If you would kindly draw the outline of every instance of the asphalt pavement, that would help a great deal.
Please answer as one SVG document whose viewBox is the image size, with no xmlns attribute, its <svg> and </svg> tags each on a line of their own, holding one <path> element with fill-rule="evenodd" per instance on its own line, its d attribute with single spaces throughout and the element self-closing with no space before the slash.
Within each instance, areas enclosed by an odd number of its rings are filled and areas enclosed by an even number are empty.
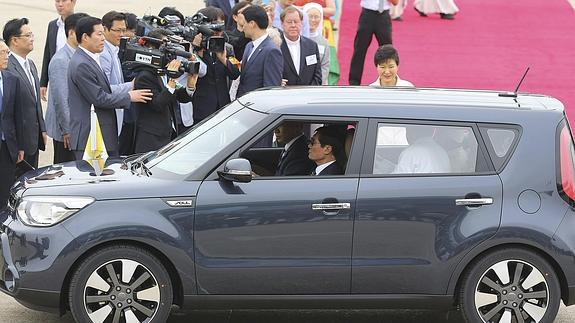
<svg viewBox="0 0 575 323">
<path fill-rule="evenodd" d="M 252 310 L 248 311 L 197 311 L 184 313 L 178 312 L 173 313 L 167 323 L 186 323 L 190 322 L 199 323 L 289 323 L 297 322 L 302 323 L 382 323 L 386 322 L 401 323 L 423 322 L 436 323 L 459 323 L 464 321 L 458 312 L 447 313 L 436 311 L 404 310 L 332 310 L 328 311 L 310 310 L 271 310 L 259 311 Z M 49 323 L 73 323 L 74 321 L 69 313 L 62 317 L 52 314 L 35 311 L 24 307 L 6 295 L 0 294 L 0 322 L 21 323 L 34 323 L 38 322 Z M 568 308 L 562 306 L 555 323 L 570 323 L 575 322 L 575 306 Z"/>
</svg>

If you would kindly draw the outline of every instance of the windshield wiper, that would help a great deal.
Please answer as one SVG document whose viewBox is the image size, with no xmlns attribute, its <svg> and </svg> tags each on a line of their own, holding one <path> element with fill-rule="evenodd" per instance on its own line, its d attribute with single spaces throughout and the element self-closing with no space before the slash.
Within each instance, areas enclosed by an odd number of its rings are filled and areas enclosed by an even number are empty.
<svg viewBox="0 0 575 323">
<path fill-rule="evenodd" d="M 145 164 L 142 160 L 137 160 L 133 162 L 132 162 L 130 166 L 130 170 L 134 173 L 141 175 L 151 176 L 152 174 L 151 170 Z"/>
</svg>

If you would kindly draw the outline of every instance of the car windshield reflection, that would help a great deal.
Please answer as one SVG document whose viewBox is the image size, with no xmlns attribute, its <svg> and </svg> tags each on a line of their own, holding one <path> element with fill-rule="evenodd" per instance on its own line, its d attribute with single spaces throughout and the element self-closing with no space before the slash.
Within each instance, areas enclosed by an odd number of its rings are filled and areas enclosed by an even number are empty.
<svg viewBox="0 0 575 323">
<path fill-rule="evenodd" d="M 185 175 L 190 174 L 248 130 L 255 124 L 263 119 L 267 115 L 244 107 L 237 102 L 228 106 L 220 112 L 191 129 L 188 133 L 146 157 L 145 161 L 150 169 L 154 168 L 178 175 Z"/>
</svg>

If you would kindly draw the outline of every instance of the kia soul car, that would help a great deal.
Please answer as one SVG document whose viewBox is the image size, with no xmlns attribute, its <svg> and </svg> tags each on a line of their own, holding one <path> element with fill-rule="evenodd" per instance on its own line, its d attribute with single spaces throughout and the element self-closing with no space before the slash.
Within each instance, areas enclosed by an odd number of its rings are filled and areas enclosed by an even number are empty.
<svg viewBox="0 0 575 323">
<path fill-rule="evenodd" d="M 245 95 L 158 151 L 95 165 L 84 161 L 46 167 L 23 176 L 12 189 L 8 207 L 1 214 L 0 289 L 29 308 L 60 312 L 70 311 L 77 322 L 111 323 L 122 322 L 165 322 L 173 305 L 183 309 L 310 308 L 459 308 L 467 322 L 493 322 L 514 323 L 553 322 L 561 302 L 569 306 L 575 302 L 575 176 L 573 139 L 561 101 L 547 96 L 470 90 L 340 87 L 265 89 Z M 318 127 L 334 127 L 341 136 L 337 145 L 345 148 L 336 161 L 343 171 L 340 175 L 314 176 L 309 173 L 279 176 L 276 169 L 284 149 L 274 141 L 274 130 L 287 123 L 299 123 L 307 141 Z"/>
</svg>

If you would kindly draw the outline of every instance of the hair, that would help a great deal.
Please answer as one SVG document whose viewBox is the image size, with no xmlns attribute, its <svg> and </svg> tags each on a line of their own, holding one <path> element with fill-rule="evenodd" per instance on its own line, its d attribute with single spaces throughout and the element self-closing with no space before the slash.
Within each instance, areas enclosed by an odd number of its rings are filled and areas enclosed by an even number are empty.
<svg viewBox="0 0 575 323">
<path fill-rule="evenodd" d="M 268 28 L 269 23 L 269 19 L 265 10 L 262 6 L 252 5 L 244 10 L 242 13 L 244 16 L 247 23 L 254 21 L 260 29 L 264 30 Z"/>
<path fill-rule="evenodd" d="M 317 138 L 319 142 L 322 147 L 329 145 L 332 147 L 332 153 L 340 166 L 345 163 L 345 153 L 344 149 L 345 135 L 345 128 L 340 127 L 333 125 L 325 126 L 316 129 L 316 133 L 318 134 Z"/>
<path fill-rule="evenodd" d="M 79 20 L 85 17 L 89 17 L 89 15 L 85 13 L 76 13 L 69 16 L 65 19 L 65 33 L 68 38 L 70 31 L 74 30 L 75 31 L 76 26 Z"/>
<path fill-rule="evenodd" d="M 210 22 L 214 22 L 220 19 L 224 21 L 226 20 L 225 14 L 222 9 L 216 7 L 210 6 L 198 10 L 200 11 L 196 12 L 204 15 L 208 18 Z"/>
<path fill-rule="evenodd" d="M 232 9 L 232 15 L 238 15 L 239 11 L 246 7 L 251 6 L 251 3 L 247 1 L 239 1 Z"/>
<path fill-rule="evenodd" d="M 0 38 L 0 43 L 5 43 L 5 40 L 2 38 Z"/>
<path fill-rule="evenodd" d="M 122 13 L 115 11 L 111 11 L 107 13 L 102 17 L 102 25 L 108 29 L 112 28 L 113 22 L 116 21 L 126 21 L 126 17 L 124 13 Z"/>
<path fill-rule="evenodd" d="M 91 36 L 94 31 L 94 26 L 102 24 L 102 23 L 101 19 L 94 17 L 88 16 L 83 18 L 82 18 L 77 22 L 75 30 L 76 34 L 76 38 L 79 44 L 83 43 L 82 42 L 82 37 L 85 33 L 89 36 Z"/>
<path fill-rule="evenodd" d="M 177 16 L 182 24 L 184 23 L 185 19 L 184 15 L 174 7 L 165 7 L 161 9 L 158 15 L 160 17 L 164 18 L 164 17 L 169 15 L 173 16 Z"/>
<path fill-rule="evenodd" d="M 26 18 L 17 18 L 9 21 L 5 24 L 2 37 L 4 38 L 7 45 L 10 46 L 11 40 L 16 37 L 21 35 L 21 30 L 22 26 L 27 25 L 29 24 L 29 20 Z"/>
<path fill-rule="evenodd" d="M 287 14 L 294 12 L 298 12 L 301 21 L 302 20 L 303 22 L 303 13 L 298 9 L 294 6 L 289 6 L 282 10 L 280 17 L 281 22 L 284 22 L 284 19 Z"/>
<path fill-rule="evenodd" d="M 399 56 L 397 51 L 392 45 L 388 44 L 382 46 L 377 49 L 374 55 L 374 62 L 375 66 L 376 66 L 389 60 L 394 60 L 397 65 L 399 66 L 400 61 L 399 60 Z"/>
<path fill-rule="evenodd" d="M 132 30 L 136 30 L 137 28 L 138 23 L 138 19 L 136 15 L 132 13 L 127 13 L 124 13 L 126 22 L 127 29 Z"/>
</svg>

